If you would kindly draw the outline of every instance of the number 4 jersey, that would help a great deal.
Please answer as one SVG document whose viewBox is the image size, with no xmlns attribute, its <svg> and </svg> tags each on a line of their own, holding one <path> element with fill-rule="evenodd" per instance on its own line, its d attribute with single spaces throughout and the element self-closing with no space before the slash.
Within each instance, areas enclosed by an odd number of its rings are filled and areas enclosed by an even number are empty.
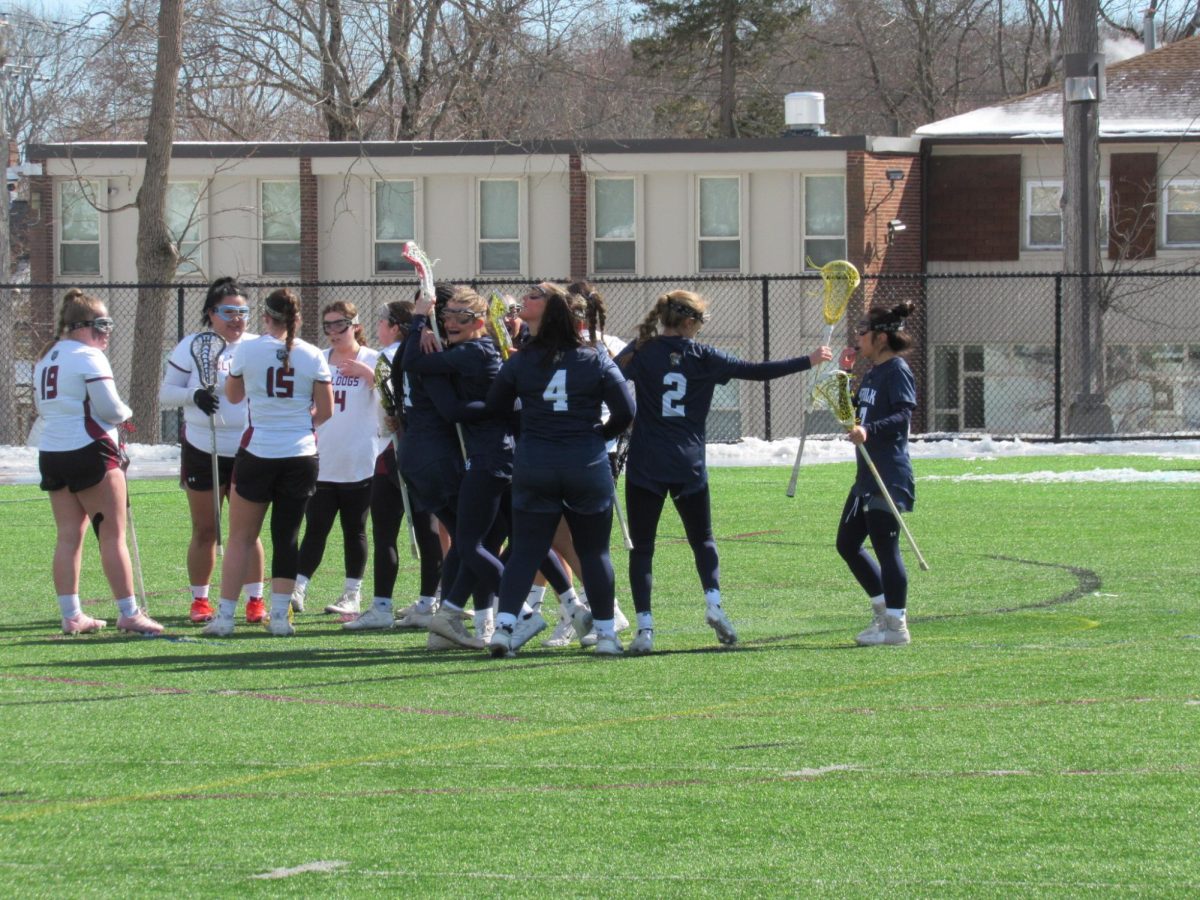
<svg viewBox="0 0 1200 900">
<path fill-rule="evenodd" d="M 360 482 L 371 478 L 375 467 L 375 460 L 382 446 L 382 410 L 374 385 L 374 378 L 345 374 L 331 367 L 333 392 L 333 413 L 331 418 L 318 427 L 317 434 L 320 456 L 318 481 L 345 484 Z M 379 351 L 361 346 L 355 359 L 373 371 L 379 357 Z M 331 349 L 323 352 L 329 362 Z"/>
<path fill-rule="evenodd" d="M 241 442 L 242 448 L 261 458 L 281 458 L 316 455 L 317 445 L 311 415 L 313 383 L 332 381 L 331 373 L 324 355 L 318 348 L 300 339 L 295 339 L 289 354 L 284 342 L 270 335 L 263 335 L 256 339 L 238 342 L 228 374 L 243 379 L 248 405 L 248 425 Z"/>
</svg>

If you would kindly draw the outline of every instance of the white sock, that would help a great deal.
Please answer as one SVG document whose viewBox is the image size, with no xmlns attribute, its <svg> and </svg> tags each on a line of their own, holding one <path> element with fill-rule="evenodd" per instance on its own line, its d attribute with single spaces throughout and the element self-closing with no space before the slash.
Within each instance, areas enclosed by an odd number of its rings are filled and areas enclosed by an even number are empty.
<svg viewBox="0 0 1200 900">
<path fill-rule="evenodd" d="M 124 617 L 130 617 L 135 615 L 138 611 L 138 605 L 135 597 L 131 596 L 130 597 L 120 598 L 116 602 L 120 615 Z"/>
<path fill-rule="evenodd" d="M 573 602 L 578 602 L 579 598 L 572 586 L 559 596 L 560 601 L 566 604 L 569 604 Z"/>
<path fill-rule="evenodd" d="M 639 630 L 652 630 L 654 626 L 652 613 L 637 613 L 636 617 L 637 621 L 637 626 Z"/>
<path fill-rule="evenodd" d="M 519 617 L 523 619 L 530 617 L 535 610 L 528 602 L 523 602 Z"/>
<path fill-rule="evenodd" d="M 373 599 L 373 606 L 381 611 L 392 612 L 393 608 L 393 602 L 392 598 L 376 596 Z"/>
<path fill-rule="evenodd" d="M 209 587 L 208 583 L 203 585 L 190 585 L 190 590 L 193 598 L 197 600 L 202 599 L 207 599 L 209 595 Z"/>
<path fill-rule="evenodd" d="M 77 594 L 58 595 L 58 605 L 59 603 L 62 618 L 67 619 L 73 618 L 81 614 L 81 604 L 79 595 Z"/>
<path fill-rule="evenodd" d="M 244 594 L 247 600 L 255 598 L 262 599 L 264 588 L 264 582 L 258 582 L 245 584 L 243 588 Z"/>
<path fill-rule="evenodd" d="M 882 612 L 886 605 L 885 596 L 882 594 L 870 597 L 870 600 L 873 610 Z"/>
<path fill-rule="evenodd" d="M 894 608 L 888 607 L 886 610 L 886 616 L 897 619 L 902 623 L 906 622 L 906 608 Z"/>
<path fill-rule="evenodd" d="M 279 593 L 272 591 L 270 595 L 270 614 L 272 619 L 281 620 L 286 621 L 290 610 L 291 597 L 290 593 Z"/>
<path fill-rule="evenodd" d="M 494 622 L 494 614 L 491 606 L 484 609 L 475 609 L 473 618 L 474 626 L 477 633 L 481 631 L 486 624 Z"/>
<path fill-rule="evenodd" d="M 221 598 L 218 605 L 218 616 L 222 618 L 234 618 L 237 608 L 237 601 Z"/>
<path fill-rule="evenodd" d="M 436 600 L 436 598 L 431 596 L 422 595 L 418 597 L 416 612 L 429 612 Z"/>
<path fill-rule="evenodd" d="M 510 613 L 500 612 L 496 618 L 496 624 L 497 628 L 506 627 L 513 628 L 517 623 L 517 617 Z"/>
<path fill-rule="evenodd" d="M 344 584 L 344 591 L 351 593 L 358 593 L 361 591 L 361 587 L 363 580 L 362 578 L 354 578 L 346 577 Z"/>
<path fill-rule="evenodd" d="M 546 591 L 546 585 L 534 585 L 531 589 L 527 598 L 526 603 L 532 608 L 536 609 L 543 603 Z"/>
<path fill-rule="evenodd" d="M 310 579 L 306 576 L 301 575 L 297 575 L 295 581 L 294 591 L 299 593 L 302 597 L 306 594 L 307 587 Z"/>
<path fill-rule="evenodd" d="M 614 619 L 599 620 L 601 619 L 593 619 L 594 628 L 598 636 L 613 638 L 615 637 L 614 623 Z"/>
<path fill-rule="evenodd" d="M 720 607 L 721 603 L 721 594 L 719 589 L 712 589 L 705 591 L 705 598 L 707 603 L 710 607 L 713 606 Z"/>
</svg>

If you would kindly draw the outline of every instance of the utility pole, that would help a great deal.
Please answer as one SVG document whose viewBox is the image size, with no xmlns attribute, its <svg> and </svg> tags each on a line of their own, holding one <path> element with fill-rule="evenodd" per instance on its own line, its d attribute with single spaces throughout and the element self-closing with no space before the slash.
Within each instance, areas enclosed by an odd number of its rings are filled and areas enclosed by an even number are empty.
<svg viewBox="0 0 1200 900">
<path fill-rule="evenodd" d="M 1077 342 L 1077 352 L 1063 354 L 1069 360 L 1068 383 L 1077 387 L 1068 410 L 1067 432 L 1080 435 L 1109 434 L 1113 431 L 1112 415 L 1103 390 L 1103 339 L 1100 273 L 1100 195 L 1099 108 L 1104 96 L 1104 62 L 1099 50 L 1097 0 L 1072 0 L 1064 5 L 1063 33 L 1064 55 L 1063 150 L 1064 156 L 1063 224 L 1064 270 L 1078 276 L 1066 279 L 1068 303 L 1065 334 L 1068 349 Z"/>
<path fill-rule="evenodd" d="M 15 445 L 24 443 L 26 435 L 19 433 L 16 400 L 16 358 L 14 340 L 18 291 L 8 287 L 11 281 L 11 257 L 9 228 L 10 214 L 10 197 L 8 188 L 9 142 L 6 119 L 8 56 L 8 33 L 11 22 L 0 16 L 0 152 L 3 156 L 4 176 L 0 207 L 0 286 L 0 340 L 0 413 L 0 444 Z"/>
</svg>

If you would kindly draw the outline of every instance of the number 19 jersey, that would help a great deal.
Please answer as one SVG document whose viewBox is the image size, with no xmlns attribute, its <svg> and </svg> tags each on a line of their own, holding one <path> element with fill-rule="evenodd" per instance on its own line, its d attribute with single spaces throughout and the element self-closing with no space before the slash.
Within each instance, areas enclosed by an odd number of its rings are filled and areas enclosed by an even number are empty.
<svg viewBox="0 0 1200 900">
<path fill-rule="evenodd" d="M 236 348 L 230 368 L 230 376 L 243 378 L 248 404 L 248 425 L 241 442 L 242 448 L 261 458 L 281 458 L 316 455 L 317 445 L 311 414 L 313 387 L 315 383 L 331 381 L 331 373 L 324 355 L 317 347 L 296 338 L 289 353 L 284 342 L 270 335 L 263 335 L 253 340 L 240 342 Z"/>
</svg>

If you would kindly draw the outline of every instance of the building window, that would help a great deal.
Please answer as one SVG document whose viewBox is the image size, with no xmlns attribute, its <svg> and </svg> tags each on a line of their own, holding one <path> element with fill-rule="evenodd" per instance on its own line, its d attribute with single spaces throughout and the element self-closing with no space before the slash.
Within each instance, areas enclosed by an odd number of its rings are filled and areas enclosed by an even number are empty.
<svg viewBox="0 0 1200 900">
<path fill-rule="evenodd" d="M 740 212 L 740 179 L 736 177 L 700 177 L 699 185 L 699 270 L 704 271 L 740 271 L 741 265 Z"/>
<path fill-rule="evenodd" d="M 597 272 L 636 272 L 636 217 L 635 208 L 636 186 L 634 178 L 598 178 L 593 180 L 593 270 Z"/>
<path fill-rule="evenodd" d="M 1063 248 L 1062 213 L 1063 185 L 1061 181 L 1038 180 L 1026 182 L 1026 246 L 1030 249 L 1059 249 Z M 1106 244 L 1109 228 L 1109 181 L 1103 179 L 1100 183 L 1101 199 L 1100 217 L 1101 225 L 1100 244 Z"/>
<path fill-rule="evenodd" d="M 263 274 L 299 274 L 301 270 L 300 231 L 300 185 L 298 181 L 267 181 L 260 184 L 261 246 L 261 270 Z"/>
<path fill-rule="evenodd" d="M 101 274 L 100 259 L 100 247 L 101 215 L 95 204 L 101 193 L 102 183 L 95 181 L 66 181 L 59 184 L 59 273 L 74 275 L 97 275 Z"/>
<path fill-rule="evenodd" d="M 479 181 L 479 207 L 478 218 L 479 240 L 479 272 L 484 273 L 510 273 L 519 272 L 521 267 L 520 214 L 520 182 L 515 179 L 488 179 Z"/>
<path fill-rule="evenodd" d="M 1164 246 L 1200 246 L 1200 181 L 1177 181 L 1164 184 L 1162 192 L 1164 208 Z"/>
<path fill-rule="evenodd" d="M 415 240 L 415 207 L 416 185 L 412 180 L 375 182 L 374 199 L 374 270 L 376 274 L 405 273 L 413 271 L 413 265 L 403 258 L 403 250 L 405 242 Z"/>
<path fill-rule="evenodd" d="M 935 392 L 934 429 L 945 432 L 977 431 L 985 429 L 984 350 L 981 345 L 965 345 L 957 346 L 943 345 L 935 348 Z"/>
<path fill-rule="evenodd" d="M 177 269 L 177 276 L 197 275 L 203 277 L 203 222 L 202 202 L 204 198 L 204 185 L 200 182 L 182 182 L 168 184 L 166 199 L 166 219 L 168 230 L 178 249 L 180 260 Z"/>
<path fill-rule="evenodd" d="M 846 222 L 845 177 L 840 175 L 813 175 L 804 177 L 804 242 L 805 266 L 813 265 L 818 268 L 828 262 L 846 257 L 847 249 Z"/>
</svg>

